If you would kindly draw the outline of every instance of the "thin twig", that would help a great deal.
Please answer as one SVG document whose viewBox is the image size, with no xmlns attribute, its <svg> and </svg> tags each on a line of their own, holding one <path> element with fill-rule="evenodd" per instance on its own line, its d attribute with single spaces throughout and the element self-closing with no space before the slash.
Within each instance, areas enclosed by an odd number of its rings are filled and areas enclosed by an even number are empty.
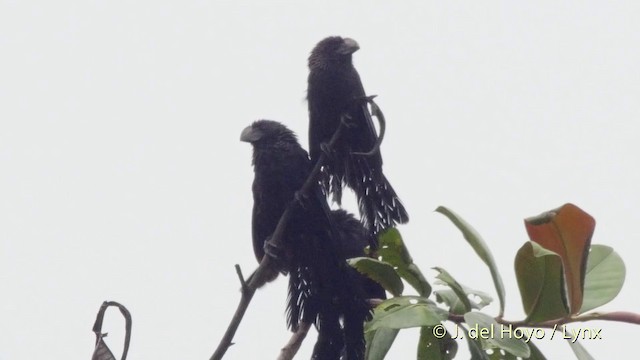
<svg viewBox="0 0 640 360">
<path fill-rule="evenodd" d="M 242 291 L 244 292 L 247 291 L 247 284 L 242 273 L 241 267 L 238 264 L 235 265 L 236 272 L 237 274 L 242 287 Z"/>
<path fill-rule="evenodd" d="M 371 299 L 367 299 L 367 301 L 370 307 L 373 308 L 374 308 L 381 304 L 386 299 L 374 298 L 369 298 Z"/>
<path fill-rule="evenodd" d="M 372 148 L 366 152 L 352 152 L 352 154 L 362 156 L 369 157 L 374 155 L 378 153 L 384 137 L 386 130 L 386 120 L 383 113 L 373 99 L 378 95 L 373 95 L 364 97 L 363 100 L 370 104 L 372 110 L 370 115 L 375 116 L 379 123 L 379 133 L 374 144 Z M 362 110 L 368 112 L 369 110 L 365 103 Z"/>
<path fill-rule="evenodd" d="M 278 270 L 273 268 L 273 259 L 269 256 L 264 256 L 261 261 L 258 267 L 251 276 L 243 289 L 241 298 L 235 313 L 224 335 L 210 360 L 221 360 L 229 347 L 233 345 L 232 340 L 243 317 L 257 289 L 264 285 L 268 279 L 273 279 L 274 272 L 277 277 Z M 294 210 L 298 205 L 298 201 L 294 199 L 288 205 L 280 218 L 276 228 L 270 239 L 271 243 L 275 246 L 282 244 L 283 235 L 287 225 Z M 303 196 L 309 192 L 317 183 L 320 172 L 327 158 L 327 154 L 322 151 L 316 163 L 299 192 L 297 193 Z M 346 122 L 342 120 L 328 143 L 328 148 L 333 148 L 342 134 Z"/>
<path fill-rule="evenodd" d="M 306 337 L 310 328 L 312 324 L 307 322 L 301 322 L 297 330 L 292 336 L 289 341 L 281 350 L 281 352 L 277 360 L 289 360 L 293 359 L 295 355 L 298 351 L 302 343 Z"/>
</svg>

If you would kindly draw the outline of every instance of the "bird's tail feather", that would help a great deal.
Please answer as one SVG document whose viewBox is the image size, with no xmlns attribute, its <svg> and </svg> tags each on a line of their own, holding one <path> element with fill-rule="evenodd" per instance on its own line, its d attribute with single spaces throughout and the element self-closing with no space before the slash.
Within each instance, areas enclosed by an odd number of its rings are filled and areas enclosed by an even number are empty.
<svg viewBox="0 0 640 360">
<path fill-rule="evenodd" d="M 398 224 L 402 224 L 409 221 L 409 216 L 404 206 L 390 183 L 382 173 L 371 168 L 364 161 L 359 164 L 357 173 L 347 177 L 349 186 L 353 188 L 356 194 L 363 223 L 373 234 L 377 234 L 382 231 Z"/>
<path fill-rule="evenodd" d="M 363 335 L 364 331 L 364 322 L 369 319 L 371 315 L 371 311 L 367 303 L 362 301 L 359 299 L 352 299 L 354 300 L 349 309 L 346 309 L 343 319 L 343 324 L 346 358 L 346 359 L 353 360 L 360 360 L 364 359 L 364 355 L 365 343 Z"/>
<path fill-rule="evenodd" d="M 312 358 L 314 360 L 339 360 L 344 346 L 344 341 L 339 320 L 339 315 L 333 311 L 325 311 L 319 315 L 317 326 L 318 332 L 318 339 L 314 347 Z"/>
<path fill-rule="evenodd" d="M 289 273 L 289 285 L 286 312 L 287 323 L 289 330 L 296 331 L 301 321 L 309 322 L 310 323 L 314 322 L 317 315 L 317 305 L 312 294 L 313 280 L 308 268 L 298 267 Z"/>
</svg>

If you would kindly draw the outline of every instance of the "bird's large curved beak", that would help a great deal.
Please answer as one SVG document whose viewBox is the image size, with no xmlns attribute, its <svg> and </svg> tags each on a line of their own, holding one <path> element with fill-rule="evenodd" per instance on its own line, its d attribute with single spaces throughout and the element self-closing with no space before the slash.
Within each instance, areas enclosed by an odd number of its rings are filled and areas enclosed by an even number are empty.
<svg viewBox="0 0 640 360">
<path fill-rule="evenodd" d="M 339 53 L 344 55 L 348 55 L 352 54 L 358 50 L 360 48 L 358 43 L 354 40 L 350 38 L 343 38 L 343 43 L 338 50 Z"/>
<path fill-rule="evenodd" d="M 240 138 L 240 141 L 247 142 L 251 143 L 260 139 L 261 135 L 260 131 L 256 129 L 254 129 L 251 125 L 246 127 L 246 128 L 242 130 Z"/>
</svg>

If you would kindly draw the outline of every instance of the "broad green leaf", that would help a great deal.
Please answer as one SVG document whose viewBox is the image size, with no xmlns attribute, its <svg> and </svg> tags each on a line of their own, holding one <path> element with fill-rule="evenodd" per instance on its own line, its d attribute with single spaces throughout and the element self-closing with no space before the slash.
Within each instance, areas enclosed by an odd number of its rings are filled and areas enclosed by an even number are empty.
<svg viewBox="0 0 640 360">
<path fill-rule="evenodd" d="M 379 260 L 366 257 L 359 257 L 357 258 L 353 258 L 348 260 L 349 265 L 355 268 L 359 272 L 367 276 L 382 285 L 384 289 L 388 291 L 395 296 L 399 296 L 403 293 L 404 285 L 401 279 L 391 265 L 385 262 Z"/>
<path fill-rule="evenodd" d="M 437 302 L 446 304 L 449 308 L 449 312 L 454 313 L 452 314 L 462 315 L 468 311 L 458 295 L 454 291 L 450 289 L 445 289 L 443 290 L 435 290 L 433 293 L 435 294 Z"/>
<path fill-rule="evenodd" d="M 531 218 L 525 219 L 525 225 L 530 239 L 545 248 L 558 254 L 562 260 L 563 268 L 568 294 L 570 314 L 577 314 L 582 305 L 585 274 L 588 252 L 596 221 L 588 214 L 573 204 L 566 204 L 561 207 Z"/>
<path fill-rule="evenodd" d="M 517 360 L 518 358 L 510 353 L 505 351 L 501 349 L 495 348 L 497 349 L 492 349 L 492 354 L 488 356 L 490 360 Z"/>
<path fill-rule="evenodd" d="M 471 311 L 472 307 L 467 295 L 460 284 L 445 270 L 437 267 L 432 268 L 439 272 L 436 278 L 447 284 L 456 295 L 458 299 L 462 304 L 465 313 Z"/>
<path fill-rule="evenodd" d="M 416 296 L 401 296 L 386 300 L 380 304 L 374 309 L 374 313 L 372 319 L 365 324 L 365 332 L 373 331 L 382 328 L 400 329 L 413 327 L 432 326 L 439 324 L 448 318 L 448 312 L 443 309 L 438 308 L 433 302 L 425 298 Z"/>
<path fill-rule="evenodd" d="M 365 359 L 370 360 L 380 360 L 384 359 L 395 339 L 400 329 L 380 328 L 379 329 L 365 333 L 366 346 Z"/>
<path fill-rule="evenodd" d="M 529 356 L 528 360 L 546 360 L 546 358 L 542 353 L 535 345 L 532 341 L 529 341 L 528 343 L 531 353 L 530 358 Z"/>
<path fill-rule="evenodd" d="M 431 294 L 431 287 L 420 270 L 413 262 L 413 260 L 404 244 L 401 236 L 398 230 L 394 228 L 390 228 L 379 235 L 379 248 L 377 252 L 383 262 L 389 263 L 396 269 L 397 273 L 411 285 L 417 291 L 420 296 L 427 297 Z"/>
<path fill-rule="evenodd" d="M 420 332 L 420 336 L 418 346 L 417 360 L 442 360 L 444 359 L 441 353 L 440 345 L 438 339 L 434 336 L 433 331 L 433 327 L 422 327 Z"/>
<path fill-rule="evenodd" d="M 444 337 L 434 335 L 434 327 L 421 327 L 417 358 L 419 360 L 450 360 L 454 358 L 457 352 L 457 342 L 452 338 L 448 332 L 444 333 Z"/>
<path fill-rule="evenodd" d="M 501 349 L 495 348 L 490 349 L 493 354 L 489 355 L 489 360 L 515 360 L 522 359 L 512 354 Z M 547 360 L 544 356 L 539 350 L 532 342 L 527 342 L 531 352 L 531 354 L 526 360 Z"/>
<path fill-rule="evenodd" d="M 583 302 L 580 311 L 582 313 L 596 308 L 607 303 L 616 297 L 620 291 L 624 283 L 626 270 L 622 258 L 610 247 L 602 245 L 592 245 L 589 253 L 586 270 Z"/>
<path fill-rule="evenodd" d="M 505 299 L 505 292 L 503 282 L 492 254 L 485 242 L 475 229 L 457 214 L 446 207 L 440 206 L 436 210 L 447 217 L 462 233 L 464 237 L 484 263 L 488 266 L 494 283 L 500 304 L 499 316 L 504 315 Z"/>
<path fill-rule="evenodd" d="M 557 254 L 540 246 L 536 243 L 529 241 L 522 246 L 517 253 L 515 260 L 515 271 L 525 313 L 528 315 L 527 320 L 533 323 L 565 317 L 569 313 L 566 301 L 561 259 Z"/>
<path fill-rule="evenodd" d="M 489 360 L 489 356 L 483 348 L 481 343 L 479 339 L 473 339 L 468 336 L 464 336 L 467 340 L 468 347 L 471 354 L 471 360 Z M 460 324 L 459 327 L 468 335 L 469 331 L 464 325 Z"/>
<path fill-rule="evenodd" d="M 444 289 L 442 290 L 437 290 L 433 291 L 436 297 L 437 302 L 446 304 L 449 308 L 450 312 L 461 315 L 466 312 L 463 304 L 456 293 L 450 289 Z M 471 308 L 473 309 L 480 310 L 490 304 L 493 300 L 491 296 L 481 291 L 471 289 L 463 285 L 462 287 L 468 298 L 471 296 L 470 300 Z"/>
<path fill-rule="evenodd" d="M 469 312 L 464 315 L 465 321 L 470 328 L 468 333 L 470 337 L 476 336 L 489 344 L 504 350 L 516 356 L 526 358 L 530 357 L 530 350 L 528 345 L 522 340 L 512 336 L 503 335 L 501 326 L 495 321 L 495 319 L 485 314 L 478 312 Z"/>
<path fill-rule="evenodd" d="M 578 341 L 574 341 L 568 340 L 569 345 L 570 344 L 571 348 L 576 356 L 577 360 L 595 360 Z"/>
</svg>

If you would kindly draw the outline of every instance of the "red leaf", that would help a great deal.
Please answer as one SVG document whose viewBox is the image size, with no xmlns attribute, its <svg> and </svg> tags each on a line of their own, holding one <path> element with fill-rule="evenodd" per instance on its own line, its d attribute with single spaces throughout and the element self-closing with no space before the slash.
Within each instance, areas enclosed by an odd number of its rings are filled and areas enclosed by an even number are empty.
<svg viewBox="0 0 640 360">
<path fill-rule="evenodd" d="M 569 300 L 570 314 L 577 314 L 582 306 L 584 282 L 588 253 L 595 226 L 595 219 L 573 204 L 566 204 L 561 207 L 531 218 L 525 219 L 525 225 L 530 239 L 545 248 L 557 253 L 562 259 Z"/>
</svg>

